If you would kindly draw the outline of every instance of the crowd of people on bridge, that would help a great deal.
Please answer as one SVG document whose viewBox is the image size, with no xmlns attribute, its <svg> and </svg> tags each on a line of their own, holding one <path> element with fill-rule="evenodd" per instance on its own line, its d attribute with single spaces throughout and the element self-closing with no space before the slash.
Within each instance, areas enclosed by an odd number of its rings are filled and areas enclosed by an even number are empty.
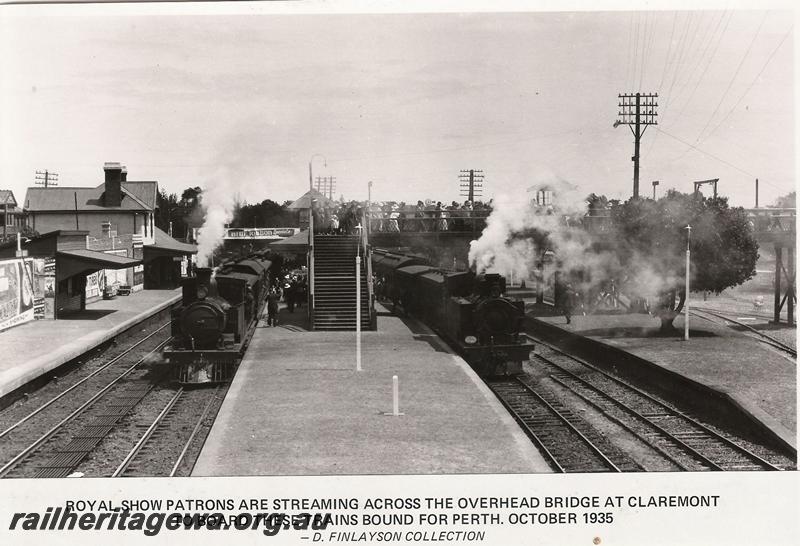
<svg viewBox="0 0 800 546">
<path fill-rule="evenodd" d="M 312 210 L 315 233 L 344 234 L 357 234 L 365 218 L 368 218 L 370 232 L 411 232 L 480 231 L 485 225 L 485 219 L 491 214 L 492 202 L 472 201 L 467 200 L 462 203 L 453 200 L 449 205 L 440 201 L 427 200 L 417 200 L 416 205 L 393 201 L 372 203 L 367 203 L 354 201 L 326 206 L 314 201 Z"/>
</svg>

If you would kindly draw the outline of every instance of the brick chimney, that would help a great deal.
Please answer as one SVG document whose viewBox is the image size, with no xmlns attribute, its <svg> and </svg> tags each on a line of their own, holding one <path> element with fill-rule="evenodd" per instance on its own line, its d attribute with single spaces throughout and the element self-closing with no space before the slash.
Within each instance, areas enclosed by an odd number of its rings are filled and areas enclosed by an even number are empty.
<svg viewBox="0 0 800 546">
<path fill-rule="evenodd" d="M 121 169 L 121 182 L 126 182 L 127 180 L 127 168 L 126 166 L 122 166 Z"/>
<path fill-rule="evenodd" d="M 106 162 L 104 165 L 105 176 L 104 199 L 104 205 L 107 207 L 119 207 L 121 204 L 122 194 L 121 190 L 122 170 L 120 163 L 114 162 Z"/>
</svg>

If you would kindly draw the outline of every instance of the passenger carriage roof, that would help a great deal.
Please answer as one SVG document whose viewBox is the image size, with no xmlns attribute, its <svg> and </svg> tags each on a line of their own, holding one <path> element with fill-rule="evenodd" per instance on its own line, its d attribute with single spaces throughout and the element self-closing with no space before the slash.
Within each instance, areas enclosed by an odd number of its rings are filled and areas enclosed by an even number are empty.
<svg viewBox="0 0 800 546">
<path fill-rule="evenodd" d="M 428 265 L 411 265 L 403 267 L 396 269 L 396 274 L 402 276 L 407 276 L 412 277 L 420 275 L 437 269 L 433 267 Z"/>
<path fill-rule="evenodd" d="M 259 277 L 254 275 L 242 272 L 231 272 L 227 273 L 223 273 L 216 275 L 215 280 L 219 283 L 233 283 L 238 282 L 247 284 L 249 286 L 255 285 L 259 281 Z"/>
<path fill-rule="evenodd" d="M 246 259 L 235 263 L 229 266 L 235 271 L 245 272 L 249 271 L 257 275 L 261 275 L 267 267 L 262 262 L 255 260 L 250 259 Z"/>
</svg>

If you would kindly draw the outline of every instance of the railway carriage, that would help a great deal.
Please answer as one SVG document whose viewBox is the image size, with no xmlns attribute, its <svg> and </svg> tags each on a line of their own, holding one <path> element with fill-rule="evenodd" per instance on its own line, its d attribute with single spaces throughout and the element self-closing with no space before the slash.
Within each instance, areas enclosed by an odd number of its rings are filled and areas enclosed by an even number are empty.
<svg viewBox="0 0 800 546">
<path fill-rule="evenodd" d="M 528 360 L 534 345 L 531 339 L 521 331 L 525 303 L 502 296 L 505 291 L 505 278 L 496 274 L 476 275 L 470 271 L 460 272 L 443 271 L 428 264 L 421 264 L 418 256 L 411 261 L 393 257 L 394 269 L 387 272 L 387 292 L 391 299 L 398 302 L 406 312 L 418 318 L 430 326 L 459 352 L 481 376 L 515 375 L 522 372 L 522 362 Z M 379 253 L 385 268 L 387 264 L 383 254 Z M 380 262 L 375 269 L 381 271 Z"/>
</svg>

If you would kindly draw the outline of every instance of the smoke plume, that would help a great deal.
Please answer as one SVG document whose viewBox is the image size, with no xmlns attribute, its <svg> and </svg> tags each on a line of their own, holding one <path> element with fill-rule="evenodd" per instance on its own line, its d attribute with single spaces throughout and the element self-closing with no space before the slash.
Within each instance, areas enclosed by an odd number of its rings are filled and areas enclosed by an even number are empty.
<svg viewBox="0 0 800 546">
<path fill-rule="evenodd" d="M 204 185 L 200 202 L 205 212 L 205 220 L 198 232 L 198 264 L 202 266 L 209 266 L 211 257 L 216 247 L 222 244 L 226 224 L 232 220 L 235 206 L 235 192 L 229 181 L 231 180 L 229 170 L 223 167 L 218 171 L 216 176 Z"/>
<path fill-rule="evenodd" d="M 574 289 L 592 298 L 607 290 L 612 283 L 625 298 L 656 298 L 667 289 L 681 286 L 683 280 L 675 274 L 674 258 L 668 253 L 645 255 L 626 247 L 624 236 L 614 232 L 614 226 L 605 223 L 602 230 L 591 229 L 590 222 L 599 218 L 587 218 L 587 198 L 576 187 L 554 176 L 534 186 L 551 190 L 552 202 L 536 200 L 536 194 L 528 193 L 526 199 L 505 195 L 495 199 L 492 213 L 480 238 L 470 244 L 469 261 L 478 273 L 493 272 L 509 276 L 512 272 L 516 278 L 536 278 L 535 268 L 545 257 L 545 251 L 553 251 L 548 258 L 558 270 L 570 274 L 563 279 L 572 283 Z"/>
</svg>

